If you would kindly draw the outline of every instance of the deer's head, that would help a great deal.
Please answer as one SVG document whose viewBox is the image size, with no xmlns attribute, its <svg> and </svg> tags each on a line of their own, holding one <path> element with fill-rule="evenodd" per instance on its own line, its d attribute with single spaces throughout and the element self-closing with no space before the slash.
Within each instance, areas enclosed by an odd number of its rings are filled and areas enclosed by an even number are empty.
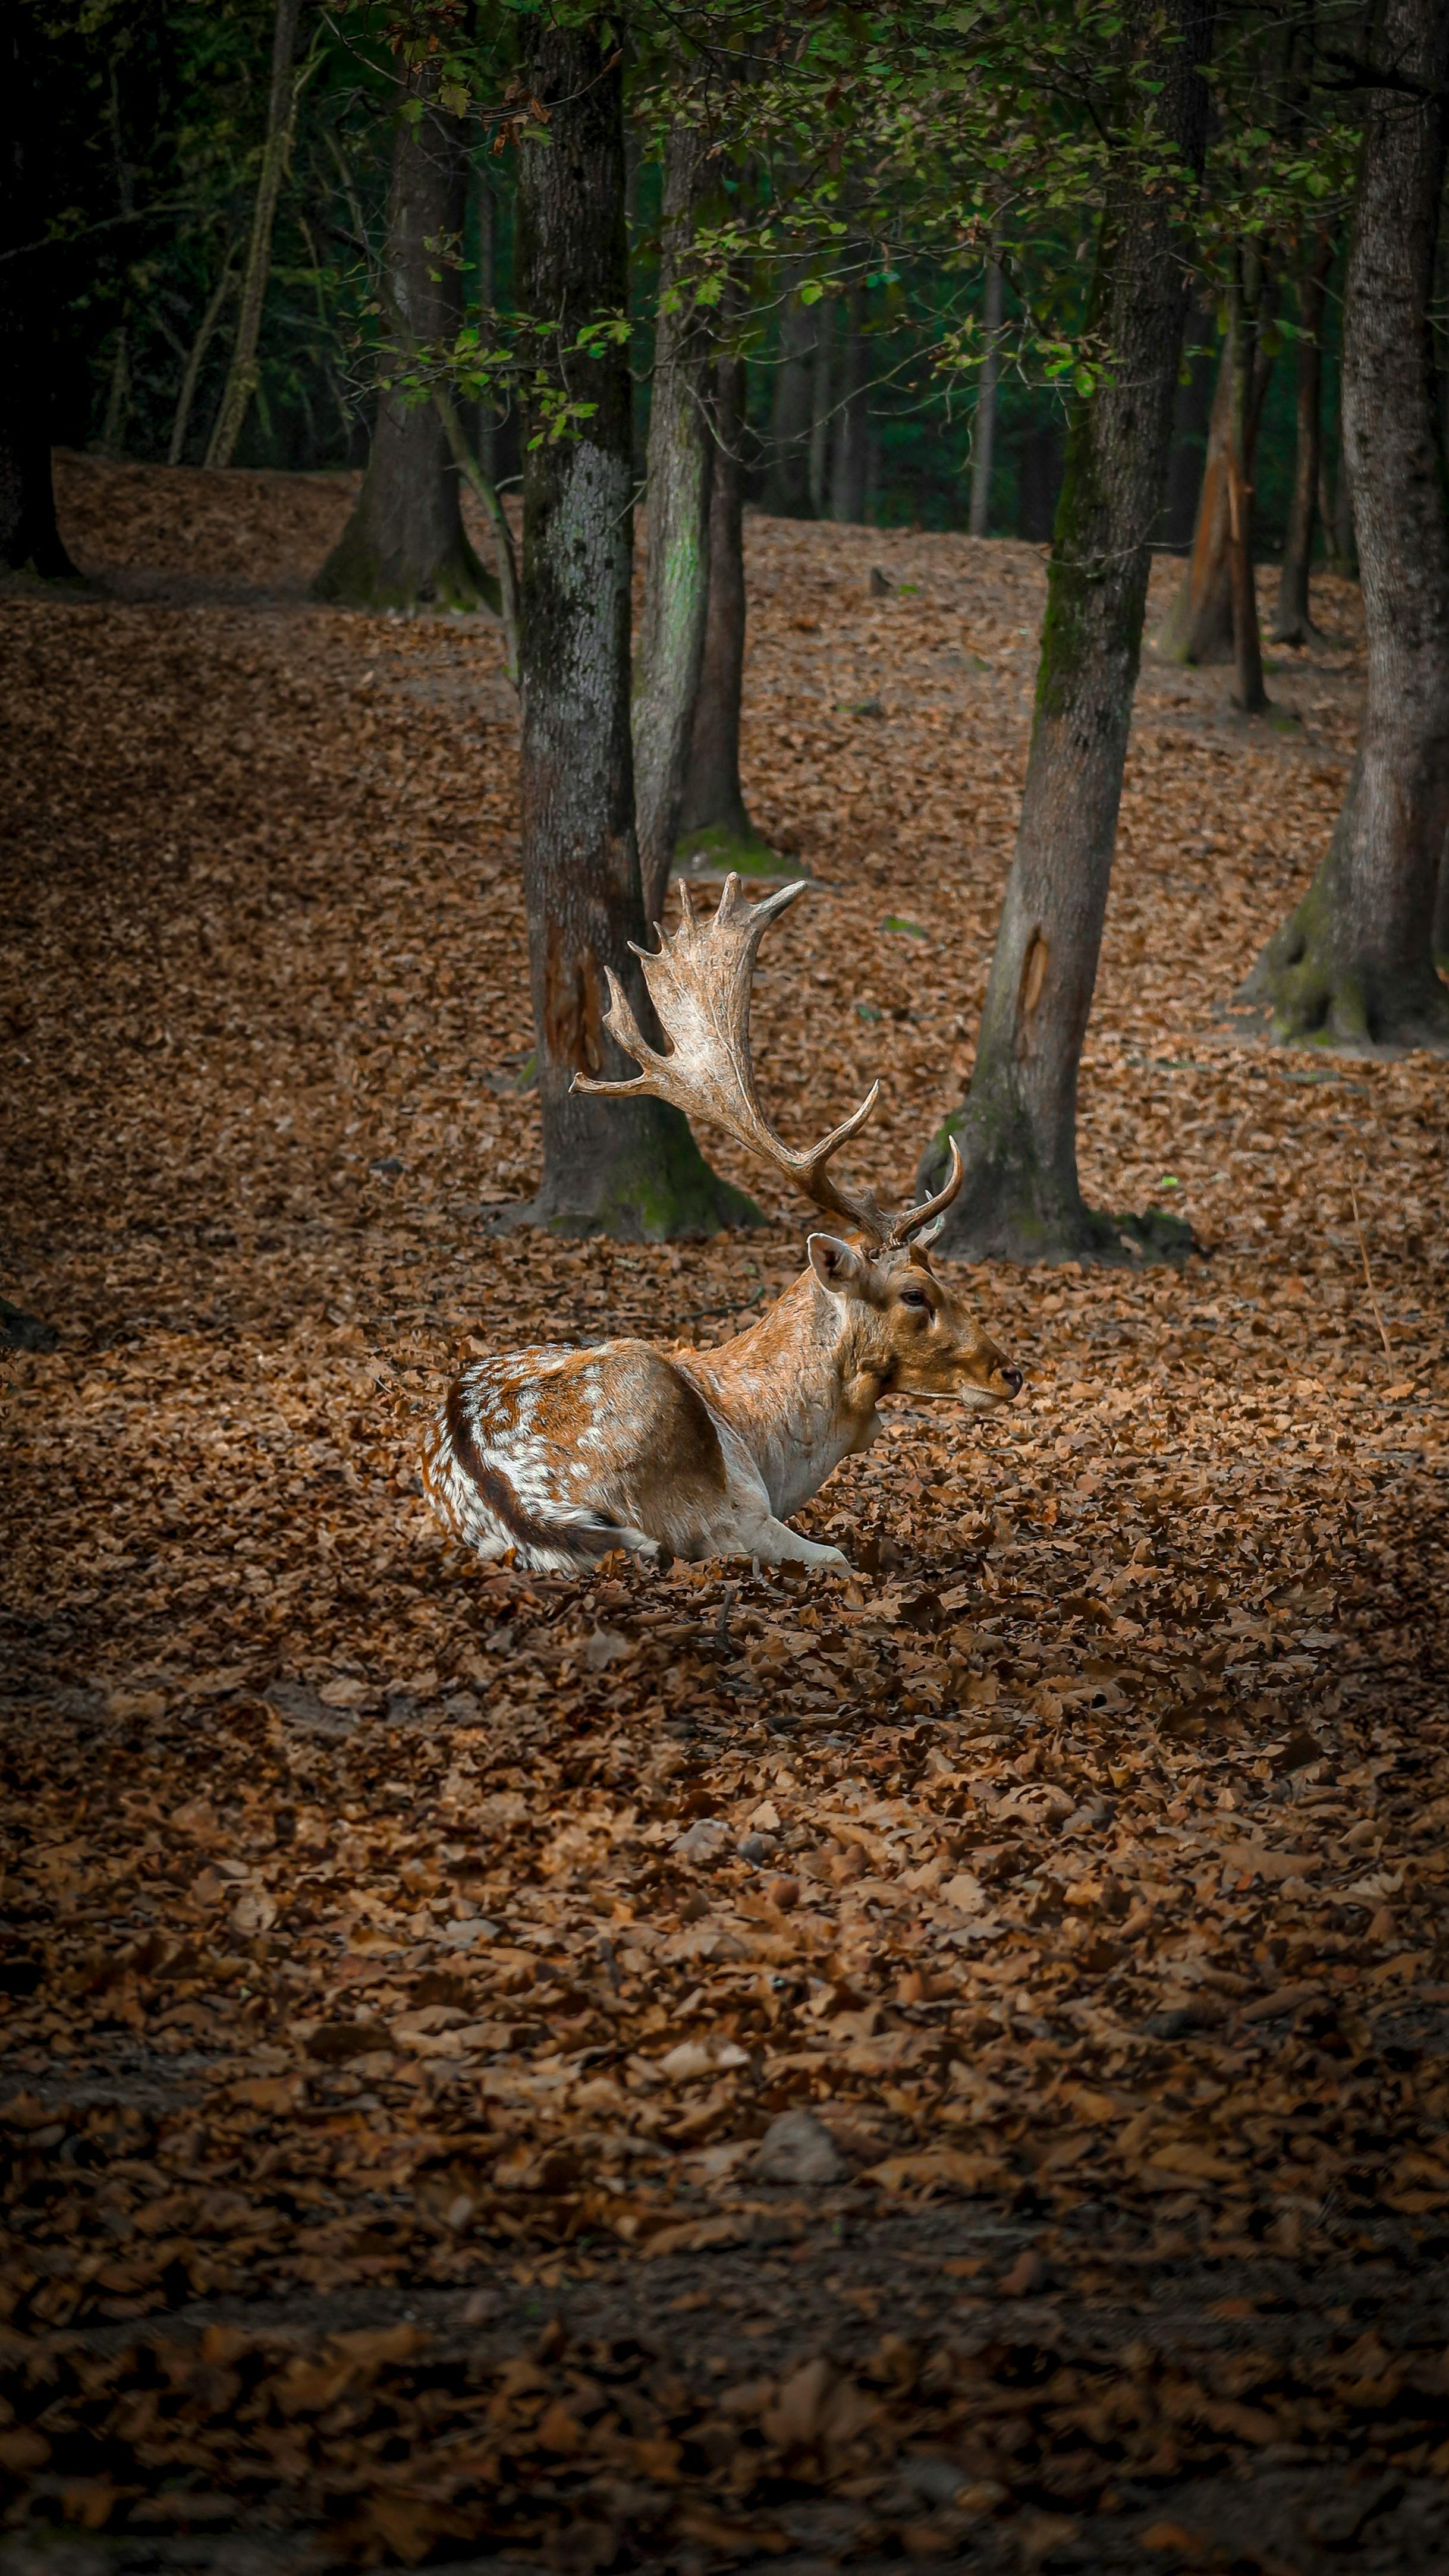
<svg viewBox="0 0 1449 2576">
<path fill-rule="evenodd" d="M 756 1096 L 750 1047 L 750 993 L 756 953 L 766 925 L 806 888 L 800 880 L 751 905 L 731 873 L 713 917 L 696 916 L 687 886 L 681 886 L 682 922 L 653 952 L 636 949 L 669 1053 L 650 1048 L 611 970 L 606 1027 L 642 1069 L 631 1081 L 601 1081 L 576 1074 L 574 1089 L 616 1095 L 647 1092 L 720 1127 L 799 1189 L 813 1205 L 847 1224 L 859 1242 L 821 1233 L 810 1236 L 809 1257 L 816 1279 L 839 1304 L 849 1367 L 863 1378 L 879 1377 L 880 1391 L 957 1398 L 982 1408 L 1013 1401 L 1022 1377 L 976 1324 L 953 1289 L 932 1270 L 928 1249 L 962 1183 L 963 1165 L 953 1139 L 951 1173 L 938 1195 L 888 1219 L 871 1191 L 843 1184 L 827 1168 L 836 1152 L 862 1129 L 880 1095 L 878 1082 L 852 1114 L 814 1147 L 790 1150 L 774 1133 Z"/>
<path fill-rule="evenodd" d="M 952 1287 L 934 1273 L 928 1252 L 917 1240 L 904 1249 L 870 1250 L 818 1232 L 809 1238 L 808 1257 L 819 1285 L 839 1303 L 842 1337 L 848 1343 L 852 1372 L 876 1382 L 876 1395 L 897 1393 L 962 1401 L 971 1409 L 988 1410 L 1013 1401 L 1021 1389 L 1022 1375 L 983 1331 Z"/>
</svg>

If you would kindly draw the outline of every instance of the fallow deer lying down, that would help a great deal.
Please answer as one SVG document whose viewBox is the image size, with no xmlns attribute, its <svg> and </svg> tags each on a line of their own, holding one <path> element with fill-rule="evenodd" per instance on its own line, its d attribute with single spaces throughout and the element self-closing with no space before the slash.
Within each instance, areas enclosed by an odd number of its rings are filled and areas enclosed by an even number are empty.
<svg viewBox="0 0 1449 2576">
<path fill-rule="evenodd" d="M 876 1404 L 888 1392 L 957 1399 L 978 1410 L 1013 1401 L 1022 1380 L 932 1269 L 926 1247 L 962 1181 L 960 1157 L 938 1196 L 888 1222 L 871 1194 L 833 1180 L 827 1165 L 872 1113 L 880 1086 L 827 1138 L 800 1153 L 785 1147 L 766 1121 L 755 1092 L 748 1034 L 755 955 L 766 924 L 804 889 L 796 882 L 751 906 L 730 874 L 714 916 L 700 920 L 682 886 L 683 921 L 654 954 L 637 951 L 669 1053 L 651 1050 L 611 972 L 605 1026 L 642 1069 L 632 1081 L 575 1080 L 575 1089 L 618 1096 L 645 1090 L 723 1129 L 864 1240 L 812 1232 L 805 1273 L 753 1326 L 709 1353 L 621 1338 L 591 1348 L 537 1347 L 477 1362 L 453 1383 L 423 1448 L 423 1489 L 443 1521 L 485 1558 L 510 1554 L 525 1571 L 576 1571 L 614 1548 L 645 1558 L 739 1556 L 849 1570 L 842 1552 L 791 1530 L 785 1516 L 815 1494 L 842 1458 L 866 1448 L 881 1427 Z"/>
</svg>

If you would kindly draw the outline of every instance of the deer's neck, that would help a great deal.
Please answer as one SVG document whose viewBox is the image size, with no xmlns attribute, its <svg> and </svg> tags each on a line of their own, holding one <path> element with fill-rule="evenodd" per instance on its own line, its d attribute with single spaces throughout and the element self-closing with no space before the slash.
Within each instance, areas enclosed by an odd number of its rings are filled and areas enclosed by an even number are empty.
<svg viewBox="0 0 1449 2576">
<path fill-rule="evenodd" d="M 761 1319 L 724 1346 L 705 1355 L 694 1351 L 677 1354 L 681 1365 L 744 1442 L 762 1475 L 775 1517 L 784 1517 L 815 1493 L 842 1458 L 867 1446 L 880 1426 L 875 1407 L 884 1382 L 881 1371 L 871 1369 L 849 1315 L 808 1270 Z"/>
</svg>

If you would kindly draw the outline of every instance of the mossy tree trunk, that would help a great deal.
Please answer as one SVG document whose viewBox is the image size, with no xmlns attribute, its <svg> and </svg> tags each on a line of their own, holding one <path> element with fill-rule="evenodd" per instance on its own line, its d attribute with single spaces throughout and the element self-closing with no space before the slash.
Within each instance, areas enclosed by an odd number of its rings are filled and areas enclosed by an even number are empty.
<svg viewBox="0 0 1449 2576">
<path fill-rule="evenodd" d="M 1388 0 L 1375 50 L 1403 85 L 1370 91 L 1344 297 L 1342 440 L 1354 501 L 1368 652 L 1367 685 L 1358 756 L 1328 853 L 1308 894 L 1262 953 L 1244 995 L 1270 1005 L 1275 1036 L 1361 1052 L 1410 1046 L 1449 1047 L 1449 994 L 1433 963 L 1435 910 L 1449 811 L 1449 510 L 1438 430 L 1430 309 L 1445 154 L 1444 86 L 1449 72 L 1449 15 L 1436 0 Z"/>
<path fill-rule="evenodd" d="M 555 25 L 533 18 L 524 70 L 531 91 L 551 112 L 548 142 L 521 146 L 517 207 L 519 309 L 540 330 L 540 364 L 582 409 L 563 434 L 536 436 L 543 424 L 536 401 L 526 434 L 520 651 L 522 853 L 542 1124 L 543 1175 L 538 1197 L 512 1216 L 569 1235 L 605 1233 L 636 1240 L 706 1232 L 753 1217 L 750 1202 L 715 1177 L 678 1112 L 646 1096 L 614 1101 L 571 1091 L 576 1071 L 627 1079 L 636 1069 L 604 1030 L 605 967 L 612 967 L 646 1030 L 653 1024 L 632 941 L 643 943 L 645 924 L 635 827 L 630 715 L 631 389 L 627 345 L 601 334 L 581 349 L 582 326 L 628 312 L 622 76 L 618 50 L 591 25 Z"/>
<path fill-rule="evenodd" d="M 276 0 L 267 126 L 240 299 L 236 337 L 220 404 L 204 461 L 209 468 L 229 468 L 258 382 L 257 352 L 270 273 L 276 212 L 292 141 L 298 94 L 297 78 L 293 67 L 301 0 Z"/>
<path fill-rule="evenodd" d="M 44 139 L 36 133 L 37 59 L 32 49 L 44 41 L 35 11 L 16 8 L 9 11 L 0 36 L 0 437 L 0 561 L 7 571 L 25 571 L 45 579 L 79 578 L 58 531 L 53 485 L 50 436 L 51 367 L 46 254 L 26 249 L 45 228 L 38 218 L 46 164 Z"/>
<path fill-rule="evenodd" d="M 636 816 L 646 921 L 662 921 L 677 838 L 705 638 L 710 570 L 709 509 L 714 446 L 708 416 L 708 383 L 714 346 L 704 314 L 695 301 L 691 259 L 697 213 L 704 195 L 708 137 L 698 126 L 681 122 L 671 127 L 665 146 L 657 325 L 647 463 L 648 554 L 633 713 Z"/>
<path fill-rule="evenodd" d="M 1310 613 L 1310 577 L 1317 521 L 1322 455 L 1322 334 L 1333 245 L 1331 236 L 1323 235 L 1299 281 L 1299 336 L 1297 344 L 1295 464 L 1287 530 L 1271 634 L 1273 642 L 1301 646 L 1317 635 Z"/>
<path fill-rule="evenodd" d="M 1111 180 L 1101 220 L 1089 328 L 1112 351 L 1112 376 L 1076 405 L 1069 428 L 1065 479 L 1054 532 L 1033 728 L 1018 837 L 1000 921 L 969 1096 L 921 1159 L 921 1186 L 939 1186 L 954 1131 L 966 1176 L 939 1243 L 947 1256 L 1031 1261 L 1132 1258 L 1131 1230 L 1085 1207 L 1075 1158 L 1078 1068 L 1098 964 L 1157 512 L 1170 434 L 1184 313 L 1183 264 L 1170 191 L 1144 192 L 1125 151 Z M 1159 13 L 1139 0 L 1122 37 L 1137 79 L 1156 82 L 1158 133 L 1194 182 L 1202 167 L 1208 90 L 1201 76 L 1212 22 L 1208 0 L 1174 0 Z"/>
<path fill-rule="evenodd" d="M 740 775 L 740 733 L 747 612 L 743 547 L 742 475 L 745 432 L 745 360 L 723 347 L 716 359 L 712 413 L 714 447 L 709 516 L 709 584 L 703 655 L 694 708 L 680 819 L 680 851 L 682 864 L 757 875 L 778 870 L 776 855 L 763 840 L 746 809 Z"/>
<path fill-rule="evenodd" d="M 332 604 L 378 609 L 497 607 L 498 589 L 479 563 L 462 527 L 460 478 L 437 405 L 386 389 L 380 394 L 370 458 L 354 510 L 313 585 L 313 596 Z M 404 69 L 399 84 L 384 256 L 384 325 L 394 342 L 396 371 L 405 372 L 414 353 L 453 340 L 462 314 L 461 272 L 443 249 L 461 237 L 468 187 L 467 126 L 436 106 L 437 67 L 429 63 Z"/>
</svg>

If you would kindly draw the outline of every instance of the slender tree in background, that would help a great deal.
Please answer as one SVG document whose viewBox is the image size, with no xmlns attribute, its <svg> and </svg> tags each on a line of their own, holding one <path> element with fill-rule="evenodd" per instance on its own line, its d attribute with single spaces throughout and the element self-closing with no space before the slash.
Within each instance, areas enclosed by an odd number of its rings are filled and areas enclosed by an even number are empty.
<svg viewBox="0 0 1449 2576">
<path fill-rule="evenodd" d="M 235 345 L 205 460 L 207 467 L 222 468 L 231 464 L 258 381 L 257 353 L 270 270 L 277 203 L 291 149 L 299 90 L 294 64 L 301 0 L 276 0 L 267 123 L 246 264 L 243 274 Z"/>
<path fill-rule="evenodd" d="M 785 278 L 764 501 L 766 510 L 776 515 L 806 519 L 814 514 L 811 494 L 812 434 L 817 409 L 816 384 L 821 317 L 819 305 L 805 306 L 799 294 L 800 272 L 797 264 Z"/>
<path fill-rule="evenodd" d="M 1189 315 L 1187 347 L 1175 400 L 1171 451 L 1166 480 L 1160 540 L 1164 547 L 1183 553 L 1191 547 L 1206 464 L 1207 435 L 1218 371 L 1214 302 L 1208 300 Z"/>
<path fill-rule="evenodd" d="M 657 321 L 647 462 L 648 553 L 633 712 L 636 817 L 646 920 L 662 921 L 677 838 L 705 637 L 710 567 L 709 518 L 713 443 L 708 415 L 708 385 L 714 348 L 705 312 L 696 300 L 692 255 L 697 214 L 704 195 L 709 138 L 699 125 L 678 121 L 671 126 L 665 144 Z"/>
<path fill-rule="evenodd" d="M 478 561 L 462 527 L 460 479 L 439 405 L 386 388 L 379 397 L 370 459 L 354 509 L 313 586 L 316 598 L 338 604 L 379 608 L 430 606 L 463 609 L 498 605 L 499 591 Z M 437 104 L 437 67 L 426 62 L 403 70 L 400 78 L 383 265 L 383 324 L 403 370 L 415 351 L 453 342 L 462 314 L 461 271 L 447 250 L 461 235 L 468 185 L 468 127 Z"/>
<path fill-rule="evenodd" d="M 1244 991 L 1271 1006 L 1274 1035 L 1360 1051 L 1385 1046 L 1449 1046 L 1449 995 L 1432 962 L 1435 910 L 1449 811 L 1449 518 L 1437 408 L 1430 310 L 1445 155 L 1445 84 L 1449 74 L 1449 11 L 1440 0 L 1386 0 L 1373 45 L 1383 84 L 1369 91 L 1353 231 L 1344 290 L 1342 418 L 1345 457 L 1353 490 L 1368 652 L 1367 692 L 1357 757 L 1330 847 L 1309 892 L 1265 950 Z"/>
<path fill-rule="evenodd" d="M 1321 235 L 1298 281 L 1299 329 L 1296 356 L 1296 429 L 1293 489 L 1271 634 L 1272 642 L 1302 646 L 1318 634 L 1310 615 L 1310 576 L 1317 522 L 1322 456 L 1322 339 L 1328 280 L 1333 251 L 1332 237 Z"/>
<path fill-rule="evenodd" d="M 832 407 L 833 428 L 830 447 L 829 517 L 838 523 L 859 524 L 865 519 L 870 477 L 870 432 L 869 399 L 872 351 L 867 330 L 868 296 L 864 281 L 857 278 L 848 289 L 845 311 L 846 330 L 842 352 L 839 390 Z"/>
<path fill-rule="evenodd" d="M 965 1183 L 947 1218 L 940 1249 L 953 1257 L 1039 1260 L 1130 1258 L 1123 1225 L 1086 1209 L 1075 1157 L 1078 1069 L 1096 976 L 1139 655 L 1150 559 L 1170 433 L 1184 317 L 1183 267 L 1170 188 L 1143 188 L 1132 149 L 1115 154 L 1100 223 L 1089 323 L 1112 353 L 1111 374 L 1074 407 L 1049 571 L 1034 720 L 1019 830 L 996 942 L 969 1095 L 921 1158 L 922 1186 L 939 1185 L 953 1132 L 965 1157 Z M 1130 127 L 1149 99 L 1156 150 L 1174 155 L 1189 186 L 1203 168 L 1211 0 L 1138 0 L 1126 17 L 1117 116 Z"/>
<path fill-rule="evenodd" d="M 32 50 L 41 41 L 32 11 L 12 7 L 0 33 L 0 559 L 7 571 L 27 571 L 44 579 L 78 577 L 58 531 L 52 478 L 50 413 L 51 357 L 46 254 L 37 248 L 39 180 L 44 167 L 44 136 L 37 131 L 36 101 L 39 89 Z"/>
<path fill-rule="evenodd" d="M 1229 329 L 1227 360 L 1230 383 L 1226 461 L 1229 566 L 1236 704 L 1244 714 L 1260 714 L 1267 709 L 1255 575 L 1252 455 L 1256 440 L 1254 408 L 1256 354 L 1262 339 L 1265 287 L 1261 258 L 1251 246 L 1236 244 L 1231 257 L 1228 291 Z"/>
<path fill-rule="evenodd" d="M 985 287 L 985 352 L 981 367 L 973 425 L 969 514 L 969 530 L 972 535 L 985 536 L 989 531 L 991 485 L 1000 358 L 999 345 L 1002 314 L 1002 272 L 998 261 L 993 258 L 987 263 Z"/>
<path fill-rule="evenodd" d="M 766 844 L 747 813 L 740 777 L 740 734 L 746 623 L 746 597 L 743 543 L 742 476 L 745 429 L 745 367 L 743 359 L 726 346 L 716 360 L 712 417 L 714 453 L 710 498 L 708 603 L 703 657 L 695 701 L 680 820 L 680 855 L 682 862 L 754 876 L 793 872 Z"/>
<path fill-rule="evenodd" d="M 711 1231 L 753 1217 L 750 1202 L 711 1173 L 680 1113 L 653 1099 L 605 1100 L 571 1091 L 575 1072 L 627 1080 L 636 1070 L 604 1029 L 605 967 L 612 968 L 647 1033 L 653 1023 L 632 942 L 643 943 L 645 924 L 635 827 L 630 712 L 632 426 L 628 352 L 622 77 L 617 47 L 593 25 L 562 25 L 527 21 L 529 91 L 550 111 L 549 141 L 521 144 L 517 213 L 519 308 L 538 333 L 544 386 L 531 395 L 525 473 L 520 655 L 522 856 L 542 1122 L 543 1176 L 538 1196 L 515 1216 L 562 1234 L 606 1233 L 637 1240 Z M 572 407 L 564 418 L 544 403 L 544 390 Z"/>
</svg>

